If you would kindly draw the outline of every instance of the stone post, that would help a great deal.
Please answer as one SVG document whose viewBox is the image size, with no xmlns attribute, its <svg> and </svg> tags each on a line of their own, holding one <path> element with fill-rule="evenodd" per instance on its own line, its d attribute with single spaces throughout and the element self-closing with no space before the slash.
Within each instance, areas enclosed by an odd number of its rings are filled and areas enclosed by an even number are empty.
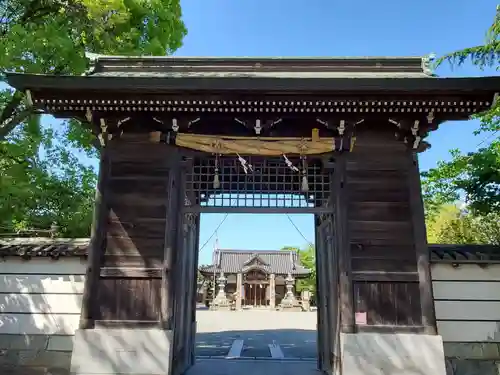
<svg viewBox="0 0 500 375">
<path fill-rule="evenodd" d="M 303 310 L 308 311 L 310 311 L 310 302 L 311 292 L 308 290 L 304 290 L 301 294 L 302 306 Z"/>
<path fill-rule="evenodd" d="M 293 294 L 293 289 L 295 281 L 291 274 L 288 274 L 286 280 L 285 278 L 286 288 L 287 289 L 285 299 L 295 299 L 294 292 Z"/>
<path fill-rule="evenodd" d="M 270 289 L 269 293 L 270 299 L 270 307 L 271 309 L 275 309 L 276 305 L 276 280 L 275 275 L 274 273 L 270 275 L 270 283 L 269 285 Z"/>
<path fill-rule="evenodd" d="M 237 275 L 236 284 L 236 307 L 235 305 L 236 310 L 240 310 L 242 309 L 242 305 L 241 300 L 242 302 L 242 296 L 243 280 L 242 273 L 238 273 Z"/>
</svg>

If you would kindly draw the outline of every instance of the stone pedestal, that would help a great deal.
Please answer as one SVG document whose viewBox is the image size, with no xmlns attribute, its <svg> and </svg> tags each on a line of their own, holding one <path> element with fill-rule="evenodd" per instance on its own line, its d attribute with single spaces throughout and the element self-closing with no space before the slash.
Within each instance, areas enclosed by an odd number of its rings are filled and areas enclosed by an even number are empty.
<svg viewBox="0 0 500 375">
<path fill-rule="evenodd" d="M 217 310 L 230 310 L 231 308 L 231 303 L 227 298 L 225 291 L 225 287 L 227 280 L 227 279 L 222 272 L 217 280 L 219 289 L 217 294 L 212 304 L 212 309 Z"/>
<path fill-rule="evenodd" d="M 79 330 L 75 331 L 74 343 L 70 370 L 72 375 L 88 375 L 92 374 L 107 375 L 124 374 L 133 375 L 138 374 L 159 375 L 170 374 L 170 368 L 173 331 L 153 328 L 151 329 L 93 329 Z"/>
<path fill-rule="evenodd" d="M 414 334 L 388 334 L 366 333 L 359 333 L 355 334 L 340 334 L 340 343 L 341 367 L 340 374 L 359 375 L 446 375 L 446 370 L 443 344 L 441 336 L 437 336 Z"/>
</svg>

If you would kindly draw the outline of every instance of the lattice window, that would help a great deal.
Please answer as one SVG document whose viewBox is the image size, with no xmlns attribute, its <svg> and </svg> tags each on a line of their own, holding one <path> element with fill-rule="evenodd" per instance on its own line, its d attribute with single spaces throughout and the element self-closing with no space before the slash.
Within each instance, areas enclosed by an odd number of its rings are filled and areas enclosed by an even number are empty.
<svg viewBox="0 0 500 375">
<path fill-rule="evenodd" d="M 201 159 L 196 159 L 187 174 L 187 188 L 186 193 L 189 198 L 187 205 L 197 204 L 202 207 L 223 208 L 229 207 L 274 209 L 285 208 L 312 208 L 321 206 L 324 200 L 328 199 L 329 187 L 329 172 L 323 169 L 321 161 L 317 159 L 307 160 L 304 166 L 299 158 L 289 158 L 294 168 L 287 165 L 283 157 L 269 157 L 243 156 L 244 162 L 236 157 L 229 157 L 225 156 L 218 159 L 214 157 Z"/>
</svg>

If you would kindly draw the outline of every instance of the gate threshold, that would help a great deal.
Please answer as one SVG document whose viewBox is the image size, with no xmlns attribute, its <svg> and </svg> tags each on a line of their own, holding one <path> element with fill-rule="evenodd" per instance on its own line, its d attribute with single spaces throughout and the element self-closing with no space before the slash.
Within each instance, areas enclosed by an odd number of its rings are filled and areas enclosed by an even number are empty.
<svg viewBox="0 0 500 375">
<path fill-rule="evenodd" d="M 196 356 L 196 360 L 213 360 L 236 361 L 254 361 L 279 362 L 316 362 L 318 358 L 312 357 L 285 357 L 281 358 L 265 357 L 252 357 L 248 356 L 238 357 L 216 356 Z"/>
</svg>

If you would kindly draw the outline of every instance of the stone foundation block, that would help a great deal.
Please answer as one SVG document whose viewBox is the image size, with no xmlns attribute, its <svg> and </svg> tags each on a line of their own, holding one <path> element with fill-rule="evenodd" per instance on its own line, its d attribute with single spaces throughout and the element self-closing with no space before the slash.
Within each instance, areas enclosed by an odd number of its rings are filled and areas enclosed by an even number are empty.
<svg viewBox="0 0 500 375">
<path fill-rule="evenodd" d="M 447 375 L 500 375 L 500 368 L 499 364 L 494 361 L 482 360 L 466 360 L 453 358 L 449 358 L 446 363 L 447 369 Z"/>
<path fill-rule="evenodd" d="M 168 374 L 171 360 L 171 352 L 173 337 L 173 332 L 154 328 L 149 329 L 99 329 L 77 330 L 75 334 L 73 354 L 71 360 L 71 374 L 76 375 L 137 374 L 160 375 Z"/>
<path fill-rule="evenodd" d="M 342 368 L 340 373 L 354 375 L 446 375 L 446 369 L 442 339 L 441 336 L 436 336 L 413 334 L 389 334 L 367 333 L 358 333 L 356 334 L 341 334 L 340 341 L 340 349 Z"/>
</svg>

